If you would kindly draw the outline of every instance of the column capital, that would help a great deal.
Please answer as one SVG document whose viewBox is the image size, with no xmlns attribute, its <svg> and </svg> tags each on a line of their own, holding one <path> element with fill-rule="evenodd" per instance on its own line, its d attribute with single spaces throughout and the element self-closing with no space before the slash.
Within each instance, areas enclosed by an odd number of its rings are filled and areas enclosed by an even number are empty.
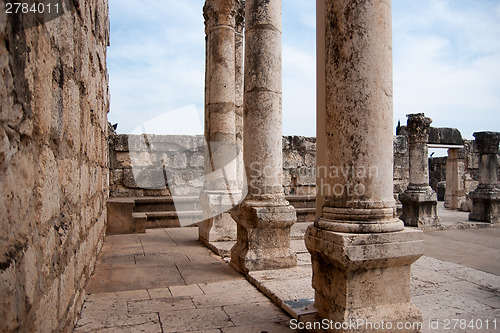
<svg viewBox="0 0 500 333">
<path fill-rule="evenodd" d="M 203 9 L 203 14 L 205 21 L 206 34 L 211 29 L 218 26 L 229 26 L 234 28 L 236 23 L 235 20 L 240 1 L 230 0 L 206 0 Z"/>
<path fill-rule="evenodd" d="M 238 33 L 242 33 L 244 29 L 245 23 L 245 1 L 243 0 L 235 0 L 236 4 L 236 11 L 235 18 L 236 32 Z"/>
<path fill-rule="evenodd" d="M 407 116 L 408 120 L 407 121 L 408 135 L 409 143 L 427 143 L 429 135 L 430 129 L 430 125 L 432 122 L 432 118 L 425 117 L 424 113 L 419 113 L 417 114 L 408 114 Z"/>
<path fill-rule="evenodd" d="M 485 131 L 483 132 L 477 132 L 473 133 L 480 155 L 489 154 L 497 154 L 500 141 L 500 132 L 493 132 Z"/>
</svg>

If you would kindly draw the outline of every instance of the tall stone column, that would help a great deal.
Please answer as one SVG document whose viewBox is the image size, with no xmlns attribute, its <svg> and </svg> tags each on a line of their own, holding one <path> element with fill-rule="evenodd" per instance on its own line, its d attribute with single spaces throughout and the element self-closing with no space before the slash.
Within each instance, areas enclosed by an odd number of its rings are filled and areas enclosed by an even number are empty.
<svg viewBox="0 0 500 333">
<path fill-rule="evenodd" d="M 401 219 L 403 220 L 406 226 L 418 227 L 424 229 L 428 227 L 435 227 L 440 225 L 440 221 L 437 215 L 437 195 L 429 185 L 428 144 L 431 120 L 422 113 L 407 115 L 408 119 L 407 123 L 409 147 L 409 184 L 405 192 L 399 195 L 399 199 L 403 206 Z"/>
<path fill-rule="evenodd" d="M 244 159 L 247 178 L 248 196 L 232 214 L 238 225 L 237 242 L 231 251 L 231 263 L 235 268 L 244 273 L 250 271 L 296 266 L 296 255 L 290 248 L 290 229 L 296 220 L 295 210 L 285 199 L 281 181 L 282 173 L 282 120 L 281 99 L 282 95 L 281 74 L 281 0 L 245 0 L 245 52 L 244 113 Z"/>
<path fill-rule="evenodd" d="M 460 210 L 462 204 L 465 200 L 465 186 L 463 177 L 465 170 L 465 160 L 464 149 L 456 148 L 450 148 L 448 151 L 448 155 L 446 163 L 446 182 L 445 205 L 446 208 L 454 210 Z"/>
<path fill-rule="evenodd" d="M 238 157 L 237 175 L 238 181 L 238 187 L 241 188 L 244 186 L 245 176 L 244 164 L 242 150 L 243 152 L 243 103 L 244 89 L 243 85 L 244 73 L 243 71 L 244 67 L 244 35 L 245 5 L 243 0 L 235 0 L 237 9 L 235 19 L 236 23 L 235 36 L 235 101 L 236 144 L 239 152 Z"/>
<path fill-rule="evenodd" d="M 326 122 L 326 164 L 329 168 L 324 184 L 317 184 L 318 190 L 324 192 L 325 200 L 321 217 L 307 229 L 305 241 L 312 258 L 315 305 L 321 318 L 342 322 L 361 320 L 391 323 L 392 329 L 380 330 L 384 332 L 394 332 L 397 322 L 416 322 L 422 319 L 420 312 L 410 301 L 410 265 L 422 255 L 422 231 L 405 229 L 403 223 L 395 217 L 395 203 L 393 195 L 392 68 L 391 2 L 382 0 L 324 0 L 324 10 L 317 15 L 324 15 L 324 49 L 319 46 L 318 53 L 323 52 L 326 60 L 324 82 L 318 72 L 318 89 L 326 88 L 325 99 L 325 110 L 318 110 L 318 122 Z M 357 327 L 352 330 L 345 329 L 340 332 L 370 332 L 366 327 Z M 418 332 L 417 328 L 401 332 Z"/>
<path fill-rule="evenodd" d="M 235 35 L 236 23 L 235 18 L 237 10 L 236 2 L 232 0 L 206 0 L 204 8 L 206 35 L 205 130 L 206 147 L 205 152 L 205 171 L 206 177 L 201 199 L 205 220 L 199 224 L 199 239 L 210 247 L 210 242 L 230 240 L 236 239 L 236 224 L 227 211 L 233 207 L 238 201 L 237 161 L 236 128 L 236 90 Z"/>
<path fill-rule="evenodd" d="M 474 135 L 480 156 L 479 165 L 479 184 L 476 190 L 469 195 L 472 200 L 472 210 L 469 216 L 469 220 L 476 221 L 480 221 L 494 223 L 500 223 L 500 186 L 498 182 L 498 150 L 500 139 L 500 132 L 477 132 L 472 135 Z"/>
</svg>

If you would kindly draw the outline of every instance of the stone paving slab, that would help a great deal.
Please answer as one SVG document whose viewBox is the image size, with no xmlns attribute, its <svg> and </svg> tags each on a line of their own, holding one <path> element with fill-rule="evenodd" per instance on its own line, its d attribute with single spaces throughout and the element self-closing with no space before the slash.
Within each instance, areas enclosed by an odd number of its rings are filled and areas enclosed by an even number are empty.
<svg viewBox="0 0 500 333">
<path fill-rule="evenodd" d="M 241 275 L 232 270 L 228 264 L 196 241 L 197 230 L 193 228 L 178 229 L 161 229 L 141 235 L 125 235 L 115 236 L 107 243 L 125 251 L 123 255 L 109 245 L 103 252 L 95 274 L 89 284 L 81 317 L 75 328 L 75 332 L 274 332 L 291 332 L 289 325 L 291 317 L 282 309 L 286 309 L 299 318 L 311 318 L 311 308 L 304 309 L 292 306 L 314 297 L 311 281 L 312 270 L 308 253 L 299 253 L 299 267 L 280 270 L 252 272 L 248 278 L 261 292 Z M 412 267 L 411 295 L 413 301 L 423 312 L 425 321 L 422 333 L 447 332 L 499 332 L 499 327 L 479 330 L 444 329 L 445 320 L 458 319 L 485 323 L 496 319 L 500 323 L 500 277 L 459 264 L 423 256 Z M 156 251 L 147 255 L 139 253 L 137 244 L 145 244 Z M 130 256 L 142 256 L 148 259 L 131 262 Z M 155 261 L 164 266 L 171 267 L 159 269 L 154 265 Z M 116 285 L 125 284 L 128 289 L 121 291 Z M 298 243 L 293 246 L 300 251 L 305 250 Z M 430 329 L 431 324 L 438 324 L 438 329 Z M 140 270 L 142 279 L 137 281 L 137 274 Z M 497 246 L 491 240 L 487 246 Z M 153 239 L 163 243 L 155 245 Z M 127 247 L 127 239 L 133 243 Z M 117 268 L 120 274 L 112 273 Z"/>
<path fill-rule="evenodd" d="M 226 262 L 196 241 L 197 230 L 193 228 L 169 229 L 148 230 L 142 235 L 120 235 L 112 238 L 106 250 L 101 254 L 96 271 L 88 285 L 86 298 L 81 315 L 74 332 L 260 332 L 264 331 L 279 332 L 291 331 L 287 326 L 289 318 L 287 314 L 275 305 L 240 274 L 233 270 Z M 118 244 L 124 251 L 123 256 L 110 245 Z M 144 246 L 155 250 L 139 252 L 138 248 Z M 135 256 L 140 256 L 142 260 L 129 261 Z M 133 246 L 127 247 L 127 240 L 131 241 Z"/>
</svg>

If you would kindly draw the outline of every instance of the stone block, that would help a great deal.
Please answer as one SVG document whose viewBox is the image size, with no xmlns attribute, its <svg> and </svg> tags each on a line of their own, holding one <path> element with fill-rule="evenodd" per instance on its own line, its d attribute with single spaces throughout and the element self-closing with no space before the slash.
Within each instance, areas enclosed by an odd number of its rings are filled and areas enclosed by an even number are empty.
<svg viewBox="0 0 500 333">
<path fill-rule="evenodd" d="M 315 185 L 316 183 L 316 168 L 314 167 L 303 167 L 298 169 L 297 185 L 306 185 L 304 186 L 311 185 Z"/>
<path fill-rule="evenodd" d="M 129 198 L 118 198 L 114 199 L 110 199 L 107 204 L 107 220 L 106 233 L 110 235 L 113 234 L 125 234 L 136 233 L 145 231 L 145 222 L 144 218 L 140 218 L 134 219 L 133 212 L 135 204 L 134 200 Z"/>
<path fill-rule="evenodd" d="M 116 152 L 128 152 L 129 150 L 128 139 L 128 135 L 126 134 L 119 134 L 113 138 L 113 143 L 114 143 L 113 147 Z"/>
<path fill-rule="evenodd" d="M 166 189 L 166 183 L 163 168 L 159 167 L 154 168 L 149 166 L 148 168 L 144 168 L 124 169 L 123 180 L 123 185 L 128 188 L 135 189 Z"/>
<path fill-rule="evenodd" d="M 69 260 L 64 271 L 61 275 L 60 279 L 59 292 L 59 320 L 63 321 L 66 317 L 68 311 L 75 295 L 75 258 L 73 254 Z"/>
<path fill-rule="evenodd" d="M 290 152 L 284 152 L 283 155 L 283 168 L 286 169 L 294 169 L 302 165 L 303 164 L 303 160 L 301 155 L 297 152 L 292 151 Z"/>
<path fill-rule="evenodd" d="M 197 153 L 199 154 L 194 154 L 189 157 L 189 166 L 195 168 L 203 168 L 205 161 L 204 156 L 205 155 Z"/>
<path fill-rule="evenodd" d="M 340 233 L 323 230 L 311 225 L 307 230 L 305 240 L 307 248 L 311 254 L 313 267 L 313 286 L 315 290 L 315 305 L 320 317 L 338 322 L 343 322 L 351 320 L 379 321 L 390 322 L 396 327 L 397 322 L 422 322 L 422 316 L 419 310 L 410 302 L 410 265 L 418 259 L 423 253 L 423 236 L 421 232 L 406 229 L 400 232 L 376 234 L 354 234 Z M 416 330 L 409 330 L 406 332 L 416 332 Z M 358 330 L 368 332 L 371 330 Z"/>
<path fill-rule="evenodd" d="M 35 316 L 34 327 L 42 327 L 48 331 L 55 331 L 58 325 L 58 311 L 59 307 L 58 305 L 59 283 L 59 279 L 54 279 L 52 284 L 48 290 L 41 297 L 40 303 Z"/>
<path fill-rule="evenodd" d="M 296 266 L 297 262 L 296 256 L 290 247 L 290 229 L 296 220 L 296 216 L 295 209 L 291 206 L 282 205 L 272 206 L 252 206 L 250 202 L 245 201 L 239 205 L 239 210 L 230 212 L 233 218 L 237 223 L 238 237 L 237 242 L 231 250 L 231 265 L 240 272 L 246 273 L 250 271 L 267 269 L 284 268 Z"/>
</svg>

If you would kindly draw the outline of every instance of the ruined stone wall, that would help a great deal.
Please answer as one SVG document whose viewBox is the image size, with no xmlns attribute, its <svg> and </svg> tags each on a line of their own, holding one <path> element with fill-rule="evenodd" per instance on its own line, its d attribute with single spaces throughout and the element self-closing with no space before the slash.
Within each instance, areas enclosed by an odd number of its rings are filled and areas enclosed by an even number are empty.
<svg viewBox="0 0 500 333">
<path fill-rule="evenodd" d="M 447 157 L 433 157 L 429 159 L 429 184 L 434 191 L 437 191 L 437 184 L 442 181 L 446 181 L 446 163 Z"/>
<path fill-rule="evenodd" d="M 463 159 L 463 167 L 459 167 L 459 179 L 461 183 L 459 187 L 464 189 L 463 193 L 463 197 L 459 201 L 461 202 L 460 209 L 463 211 L 470 211 L 472 207 L 472 201 L 469 197 L 469 193 L 473 191 L 477 188 L 478 184 L 479 176 L 479 154 L 474 140 L 464 140 L 464 148 L 459 150 L 459 157 Z"/>
<path fill-rule="evenodd" d="M 2 7 L 0 16 L 0 142 L 0 332 L 26 332 L 71 330 L 76 313 L 81 308 L 85 284 L 93 269 L 104 235 L 108 185 L 107 144 L 107 113 L 109 106 L 109 97 L 106 67 L 106 47 L 109 43 L 108 0 L 65 0 L 63 8 L 64 14 L 38 19 L 32 14 L 22 15 L 6 14 Z"/>
<path fill-rule="evenodd" d="M 204 140 L 202 136 L 152 135 L 130 135 L 123 134 L 110 137 L 109 141 L 110 157 L 110 197 L 130 197 L 180 195 L 197 195 L 203 186 L 204 164 Z"/>
<path fill-rule="evenodd" d="M 203 165 L 204 141 L 202 136 L 167 136 L 149 135 L 145 136 L 118 135 L 110 138 L 110 157 L 111 163 L 110 196 L 115 197 L 146 196 L 154 196 L 171 195 L 171 190 L 168 185 L 173 185 L 177 191 L 176 195 L 198 195 L 203 185 L 202 179 L 204 172 Z M 316 175 L 316 138 L 293 136 L 284 136 L 283 141 L 283 175 L 282 182 L 285 194 L 310 195 L 315 195 L 316 191 L 315 181 Z M 394 193 L 396 200 L 399 194 L 405 191 L 409 182 L 409 155 L 407 135 L 396 135 L 394 139 Z M 467 201 L 468 193 L 477 187 L 478 155 L 474 142 L 465 140 L 465 148 L 460 150 L 464 165 L 460 177 L 463 189 L 463 201 Z M 446 158 L 430 158 L 430 182 L 431 186 L 446 178 Z M 130 143 L 134 152 L 130 154 Z M 133 171 L 132 164 L 137 168 L 136 172 Z M 164 176 L 162 169 L 167 172 Z"/>
<path fill-rule="evenodd" d="M 283 175 L 282 182 L 285 194 L 302 195 L 308 195 L 312 196 L 316 195 L 316 138 L 297 136 L 288 136 L 283 138 Z"/>
<path fill-rule="evenodd" d="M 394 178 L 394 190 L 393 190 L 396 201 L 399 202 L 398 196 L 405 191 L 409 183 L 409 156 L 408 137 L 405 135 L 396 135 L 393 142 L 394 162 L 393 176 Z"/>
<path fill-rule="evenodd" d="M 203 186 L 202 178 L 204 174 L 204 140 L 202 136 L 132 135 L 123 135 L 110 136 L 110 196 L 115 197 L 180 195 L 197 195 Z M 283 184 L 286 194 L 315 195 L 315 161 L 316 157 L 315 138 L 295 137 L 283 137 Z"/>
</svg>

